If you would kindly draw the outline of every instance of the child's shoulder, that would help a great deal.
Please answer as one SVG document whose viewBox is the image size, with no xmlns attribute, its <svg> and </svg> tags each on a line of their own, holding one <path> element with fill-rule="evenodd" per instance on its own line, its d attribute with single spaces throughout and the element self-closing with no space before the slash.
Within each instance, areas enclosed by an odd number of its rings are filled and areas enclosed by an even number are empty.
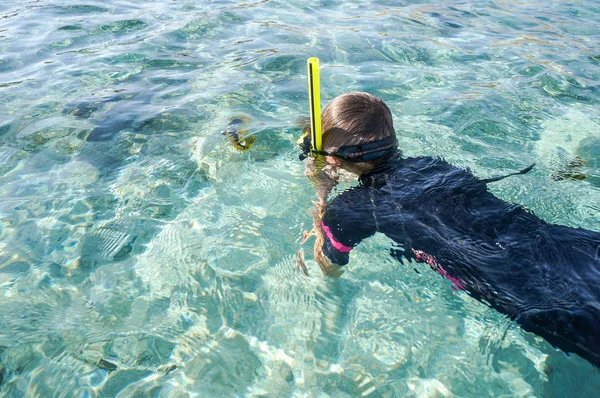
<svg viewBox="0 0 600 398">
<path fill-rule="evenodd" d="M 411 169 L 420 170 L 428 170 L 428 169 L 440 171 L 451 170 L 463 170 L 449 163 L 440 157 L 428 156 L 420 156 L 418 157 L 414 157 L 404 158 L 401 163 L 401 167 L 406 167 Z"/>
<path fill-rule="evenodd" d="M 457 185 L 476 182 L 478 179 L 472 174 L 470 170 L 461 168 L 451 164 L 440 157 L 425 156 L 404 158 L 396 169 L 396 174 L 402 175 L 404 179 L 427 182 L 428 185 L 439 183 L 446 185 Z"/>
</svg>

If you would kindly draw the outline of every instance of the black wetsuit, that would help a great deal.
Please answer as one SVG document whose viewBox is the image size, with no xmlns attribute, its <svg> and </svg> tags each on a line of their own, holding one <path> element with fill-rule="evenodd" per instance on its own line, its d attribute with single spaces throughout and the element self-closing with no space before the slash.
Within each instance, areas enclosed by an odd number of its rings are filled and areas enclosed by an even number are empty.
<svg viewBox="0 0 600 398">
<path fill-rule="evenodd" d="M 327 237 L 322 251 L 336 264 L 347 264 L 351 248 L 376 232 L 382 232 L 400 245 L 401 249 L 392 251 L 394 255 L 426 263 L 478 300 L 483 300 L 521 325 L 525 330 L 535 333 L 563 351 L 575 353 L 600 367 L 600 233 L 582 229 L 550 224 L 540 219 L 522 206 L 504 202 L 487 191 L 486 181 L 479 180 L 469 172 L 455 167 L 442 160 L 424 157 L 392 160 L 360 177 L 360 184 L 342 193 L 329 203 L 322 226 Z"/>
</svg>

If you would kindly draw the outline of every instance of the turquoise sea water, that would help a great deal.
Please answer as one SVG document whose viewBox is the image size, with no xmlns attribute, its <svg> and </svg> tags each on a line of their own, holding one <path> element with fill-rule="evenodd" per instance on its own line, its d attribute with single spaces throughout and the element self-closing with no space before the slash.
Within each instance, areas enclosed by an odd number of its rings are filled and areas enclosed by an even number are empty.
<svg viewBox="0 0 600 398">
<path fill-rule="evenodd" d="M 309 210 L 315 194 L 297 157 L 298 120 L 307 115 L 306 58 L 320 57 L 323 104 L 349 90 L 367 91 L 382 97 L 391 108 L 404 155 L 437 155 L 484 178 L 516 171 L 536 162 L 533 172 L 489 187 L 499 198 L 523 204 L 549 222 L 600 230 L 600 7 L 596 1 L 305 1 L 298 0 L 198 1 L 0 1 L 0 392 L 5 397 L 232 397 L 236 396 L 311 397 L 480 397 L 484 396 L 595 397 L 600 389 L 600 372 L 578 356 L 567 356 L 467 295 L 451 290 L 451 283 L 423 265 L 394 262 L 387 252 L 391 242 L 378 235 L 355 248 L 346 271 L 339 280 L 323 278 L 311 257 L 311 243 L 301 246 L 302 231 L 312 226 Z M 237 151 L 221 133 L 232 117 L 249 117 L 247 129 L 258 140 L 249 152 Z M 303 248 L 312 277 L 307 278 L 296 268 L 296 253 Z"/>
</svg>

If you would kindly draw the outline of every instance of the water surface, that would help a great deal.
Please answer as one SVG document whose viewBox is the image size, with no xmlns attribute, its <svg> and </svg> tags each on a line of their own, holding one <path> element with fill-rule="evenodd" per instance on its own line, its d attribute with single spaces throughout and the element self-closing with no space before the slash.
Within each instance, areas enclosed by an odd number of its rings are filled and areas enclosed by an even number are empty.
<svg viewBox="0 0 600 398">
<path fill-rule="evenodd" d="M 525 205 L 546 221 L 600 231 L 600 8 L 594 0 L 562 1 L 347 1 L 254 0 L 250 1 L 36 1 L 0 2 L 0 365 L 0 393 L 4 396 L 172 397 L 195 396 L 467 396 L 596 396 L 600 383 L 599 371 L 577 356 L 567 356 L 467 295 L 451 290 L 451 283 L 420 264 L 394 262 L 387 251 L 391 243 L 383 236 L 372 237 L 355 249 L 345 274 L 339 279 L 320 278 L 308 244 L 303 247 L 313 277 L 304 277 L 295 266 L 303 230 L 311 228 L 310 208 L 314 193 L 297 158 L 298 120 L 308 115 L 305 64 L 308 56 L 320 57 L 323 103 L 350 90 L 368 91 L 383 98 L 390 105 L 403 154 L 439 156 L 484 178 L 515 172 L 534 162 L 537 168 L 526 176 L 504 180 L 489 187 L 500 198 Z M 247 130 L 258 139 L 251 151 L 240 152 L 220 133 L 232 117 L 248 117 Z"/>
</svg>

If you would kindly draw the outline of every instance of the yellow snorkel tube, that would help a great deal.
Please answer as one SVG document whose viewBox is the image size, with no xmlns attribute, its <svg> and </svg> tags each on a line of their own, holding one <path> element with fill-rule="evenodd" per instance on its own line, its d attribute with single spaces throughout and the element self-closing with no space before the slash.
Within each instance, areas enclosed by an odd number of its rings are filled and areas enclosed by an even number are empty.
<svg viewBox="0 0 600 398">
<path fill-rule="evenodd" d="M 308 99 L 310 107 L 310 127 L 311 149 L 316 152 L 323 150 L 323 137 L 321 134 L 321 82 L 319 78 L 319 58 L 312 57 L 307 60 L 308 70 Z"/>
<path fill-rule="evenodd" d="M 309 103 L 310 115 L 310 129 L 304 129 L 303 135 L 298 139 L 297 143 L 302 151 L 299 157 L 300 160 L 304 160 L 311 154 L 318 154 L 322 153 L 322 131 L 321 120 L 320 97 L 319 61 L 317 57 L 312 57 L 307 60 L 308 82 Z"/>
<path fill-rule="evenodd" d="M 307 62 L 308 70 L 308 98 L 310 109 L 310 135 L 311 149 L 316 152 L 323 150 L 323 138 L 321 132 L 321 82 L 319 76 L 319 59 L 315 57 L 310 57 Z"/>
<path fill-rule="evenodd" d="M 308 74 L 308 86 L 310 110 L 311 146 L 311 150 L 317 152 L 322 151 L 322 133 L 321 118 L 320 95 L 320 86 L 319 61 L 317 57 L 312 57 L 307 60 Z"/>
</svg>

